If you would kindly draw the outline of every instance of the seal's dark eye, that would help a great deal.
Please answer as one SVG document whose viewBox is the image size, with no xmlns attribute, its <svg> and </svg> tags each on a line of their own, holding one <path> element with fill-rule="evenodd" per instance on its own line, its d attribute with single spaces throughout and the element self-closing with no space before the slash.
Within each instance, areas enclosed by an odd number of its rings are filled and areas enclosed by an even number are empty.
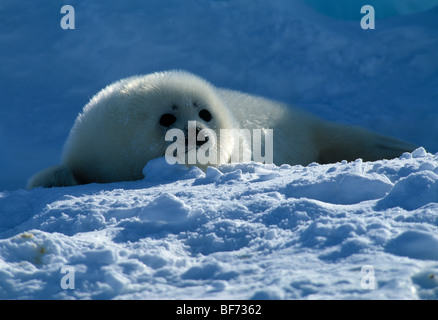
<svg viewBox="0 0 438 320">
<path fill-rule="evenodd" d="M 212 117 L 211 113 L 207 110 L 206 109 L 202 109 L 199 113 L 199 117 L 202 119 L 207 122 L 211 121 Z"/>
<path fill-rule="evenodd" d="M 171 125 L 177 120 L 175 116 L 172 114 L 167 113 L 162 115 L 159 122 L 161 126 L 168 127 Z"/>
</svg>

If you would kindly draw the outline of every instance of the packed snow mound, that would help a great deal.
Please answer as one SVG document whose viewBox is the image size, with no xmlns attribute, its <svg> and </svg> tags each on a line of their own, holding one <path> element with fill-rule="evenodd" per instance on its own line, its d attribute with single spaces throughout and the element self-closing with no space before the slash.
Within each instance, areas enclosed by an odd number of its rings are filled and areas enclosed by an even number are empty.
<svg viewBox="0 0 438 320">
<path fill-rule="evenodd" d="M 433 155 L 420 148 L 411 154 L 406 153 L 398 159 L 369 162 L 358 161 L 323 165 L 295 166 L 284 165 L 280 167 L 255 163 L 232 164 L 202 171 L 196 167 L 169 166 L 163 157 L 152 161 L 143 169 L 147 177 L 141 181 L 106 184 L 94 184 L 65 188 L 22 190 L 0 193 L 0 299 L 298 299 L 438 299 L 438 293 L 438 154 Z M 375 288 L 364 286 L 363 266 L 372 268 L 375 281 Z M 74 273 L 73 289 L 65 286 L 66 269 Z"/>
</svg>

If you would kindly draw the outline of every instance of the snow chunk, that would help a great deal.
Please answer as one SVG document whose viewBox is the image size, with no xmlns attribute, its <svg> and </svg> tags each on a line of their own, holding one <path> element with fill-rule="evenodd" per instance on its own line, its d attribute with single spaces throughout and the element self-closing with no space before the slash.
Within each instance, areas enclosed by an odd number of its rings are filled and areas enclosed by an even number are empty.
<svg viewBox="0 0 438 320">
<path fill-rule="evenodd" d="M 419 148 L 418 148 L 412 152 L 412 156 L 413 158 L 417 158 L 426 157 L 427 155 L 427 154 L 426 150 L 422 147 L 421 147 Z"/>
<path fill-rule="evenodd" d="M 249 299 L 252 300 L 279 300 L 283 299 L 282 295 L 283 295 L 281 291 L 277 289 L 266 289 L 257 292 Z"/>
<path fill-rule="evenodd" d="M 31 231 L 19 234 L 9 239 L 0 240 L 0 258 L 10 262 L 17 262 L 21 263 L 27 261 L 37 266 L 43 266 L 41 265 L 52 263 L 57 260 L 57 256 L 63 252 L 67 252 L 71 250 L 69 241 L 65 242 L 64 237 L 59 234 L 54 233 L 54 234 L 47 233 L 37 230 L 29 230 Z"/>
<path fill-rule="evenodd" d="M 187 179 L 199 178 L 204 176 L 202 170 L 195 166 L 188 168 L 187 166 L 176 164 L 171 165 L 167 163 L 164 157 L 161 157 L 156 159 L 150 160 L 143 169 L 143 173 L 145 177 L 144 181 L 151 182 L 164 182 L 180 180 Z"/>
<path fill-rule="evenodd" d="M 233 180 L 241 180 L 242 178 L 242 171 L 241 169 L 237 169 L 237 170 L 227 173 L 220 177 L 219 181 L 220 183 L 233 182 Z"/>
<path fill-rule="evenodd" d="M 207 169 L 205 177 L 203 177 L 199 178 L 194 181 L 194 185 L 198 185 L 214 183 L 218 181 L 223 175 L 223 173 L 216 168 L 212 167 L 207 167 Z"/>
<path fill-rule="evenodd" d="M 187 270 L 181 277 L 184 279 L 202 280 L 214 278 L 212 277 L 219 272 L 220 269 L 218 265 L 219 264 L 215 264 L 212 263 L 201 266 L 194 266 Z"/>
<path fill-rule="evenodd" d="M 227 183 L 231 184 L 235 182 L 237 179 L 237 181 L 242 179 L 243 174 L 241 169 L 238 169 L 224 174 L 216 168 L 210 167 L 209 168 L 208 166 L 206 175 L 200 177 L 194 181 L 194 185 L 200 185 L 212 183 L 223 184 Z"/>
<path fill-rule="evenodd" d="M 408 152 L 405 152 L 398 158 L 402 160 L 403 159 L 407 160 L 412 159 L 412 154 Z"/>
<path fill-rule="evenodd" d="M 296 198 L 302 197 L 319 200 L 325 202 L 335 204 L 354 204 L 369 200 L 382 198 L 392 187 L 390 181 L 376 175 L 370 175 L 366 176 L 361 174 L 357 174 L 350 173 L 342 173 L 335 176 L 328 177 L 324 176 L 321 177 L 322 181 L 309 180 L 305 179 L 299 179 L 287 185 L 286 195 Z"/>
<path fill-rule="evenodd" d="M 416 274 L 412 277 L 413 282 L 417 284 L 423 288 L 431 289 L 434 288 L 438 288 L 438 272 L 435 270 L 425 270 L 427 271 L 423 271 Z"/>
<path fill-rule="evenodd" d="M 383 199 L 378 202 L 378 209 L 384 209 L 397 206 L 409 210 L 413 210 L 423 206 L 432 202 L 438 202 L 438 175 L 430 171 L 423 171 L 419 172 L 413 173 L 408 176 L 397 181 L 391 191 Z"/>
<path fill-rule="evenodd" d="M 271 170 L 269 170 L 259 167 L 255 167 L 255 173 L 258 175 L 259 179 L 258 181 L 265 181 L 269 180 L 274 179 L 280 176 L 280 174 Z"/>
<path fill-rule="evenodd" d="M 417 286 L 417 290 L 420 298 L 425 299 L 436 300 L 438 297 L 438 270 L 434 269 L 427 269 L 420 272 L 412 276 L 412 282 Z"/>
<path fill-rule="evenodd" d="M 109 249 L 102 249 L 100 250 L 93 250 L 85 252 L 84 253 L 85 256 L 88 264 L 107 265 L 114 264 L 117 260 L 117 254 Z"/>
<path fill-rule="evenodd" d="M 217 181 L 223 174 L 217 169 L 213 167 L 208 167 L 207 169 L 206 176 L 205 178 L 212 181 Z"/>
<path fill-rule="evenodd" d="M 157 221 L 174 222 L 178 222 L 186 219 L 191 211 L 191 208 L 187 206 L 184 202 L 172 194 L 164 193 L 154 200 L 147 205 L 146 207 L 142 208 L 139 214 L 140 221 Z"/>
<path fill-rule="evenodd" d="M 395 238 L 389 241 L 385 248 L 386 251 L 393 254 L 401 256 L 406 256 L 410 258 L 424 260 L 438 260 L 438 238 L 430 233 L 419 231 L 410 230 L 404 232 Z"/>
</svg>

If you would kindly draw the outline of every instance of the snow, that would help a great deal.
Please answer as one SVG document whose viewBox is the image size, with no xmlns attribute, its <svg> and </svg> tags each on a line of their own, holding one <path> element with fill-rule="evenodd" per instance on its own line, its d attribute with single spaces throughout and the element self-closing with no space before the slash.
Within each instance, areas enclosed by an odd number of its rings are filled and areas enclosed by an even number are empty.
<svg viewBox="0 0 438 320">
<path fill-rule="evenodd" d="M 0 103 L 0 269 L 0 299 L 438 299 L 438 110 L 437 7 L 410 16 L 402 12 L 390 19 L 377 20 L 375 30 L 361 30 L 359 21 L 335 19 L 317 12 L 298 0 L 175 1 L 99 1 L 72 2 L 76 13 L 76 30 L 63 31 L 59 25 L 61 3 L 49 0 L 45 6 L 10 0 L 0 3 L 1 80 Z M 125 76 L 175 68 L 185 69 L 204 77 L 216 85 L 258 94 L 300 106 L 330 120 L 355 124 L 418 144 L 419 148 L 396 159 L 371 162 L 356 161 L 322 165 L 280 167 L 255 163 L 233 164 L 207 170 L 167 164 L 162 158 L 151 161 L 144 167 L 145 179 L 141 181 L 87 185 L 65 188 L 23 190 L 26 179 L 36 171 L 58 162 L 63 144 L 77 114 L 92 95 L 109 83 Z M 74 289 L 64 288 L 66 269 L 74 272 Z M 365 279 L 372 274 L 375 279 L 375 288 L 367 287 Z"/>
<path fill-rule="evenodd" d="M 406 154 L 399 159 L 370 162 L 357 161 L 305 167 L 284 165 L 279 167 L 254 163 L 232 164 L 202 172 L 197 168 L 168 165 L 164 158 L 153 160 L 143 171 L 173 172 L 173 177 L 160 182 L 153 176 L 140 181 L 64 188 L 22 190 L 3 192 L 0 201 L 0 299 L 70 299 L 332 299 L 438 299 L 438 287 L 432 278 L 438 273 L 438 191 L 438 155 L 424 154 L 419 158 Z M 65 266 L 73 267 L 75 272 L 75 290 L 62 289 L 60 282 L 64 275 L 59 271 Z M 374 267 L 377 289 L 362 289 L 362 266 Z"/>
</svg>

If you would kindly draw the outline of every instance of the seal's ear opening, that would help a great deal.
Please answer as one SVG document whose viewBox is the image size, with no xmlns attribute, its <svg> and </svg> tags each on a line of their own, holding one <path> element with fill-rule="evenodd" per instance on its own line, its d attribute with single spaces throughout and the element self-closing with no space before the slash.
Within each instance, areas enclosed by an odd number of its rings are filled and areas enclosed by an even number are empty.
<svg viewBox="0 0 438 320">
<path fill-rule="evenodd" d="M 27 189 L 31 189 L 35 187 L 42 187 L 46 188 L 57 187 L 73 186 L 78 184 L 71 170 L 67 166 L 63 165 L 56 166 L 50 167 L 41 171 L 36 174 L 28 181 L 27 185 Z"/>
</svg>

